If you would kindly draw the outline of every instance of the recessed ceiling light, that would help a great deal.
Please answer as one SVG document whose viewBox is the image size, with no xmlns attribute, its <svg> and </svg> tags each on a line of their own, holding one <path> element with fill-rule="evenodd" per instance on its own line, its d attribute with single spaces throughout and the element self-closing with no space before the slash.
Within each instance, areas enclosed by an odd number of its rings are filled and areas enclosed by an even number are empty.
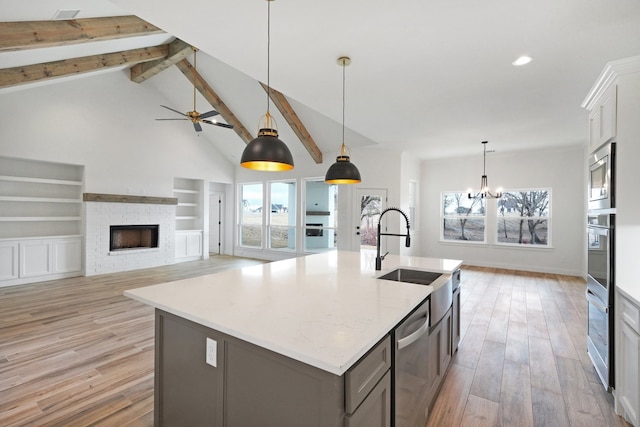
<svg viewBox="0 0 640 427">
<path fill-rule="evenodd" d="M 528 56 L 524 55 L 522 56 L 521 56 L 514 61 L 513 60 L 512 65 L 517 66 L 522 66 L 527 64 L 531 62 L 532 60 L 532 58 Z"/>
</svg>

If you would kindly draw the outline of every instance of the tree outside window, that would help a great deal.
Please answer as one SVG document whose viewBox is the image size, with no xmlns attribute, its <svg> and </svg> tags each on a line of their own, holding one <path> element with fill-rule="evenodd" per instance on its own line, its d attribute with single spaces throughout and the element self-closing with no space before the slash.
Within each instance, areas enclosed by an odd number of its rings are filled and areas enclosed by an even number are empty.
<svg viewBox="0 0 640 427">
<path fill-rule="evenodd" d="M 497 231 L 497 243 L 506 244 L 549 246 L 550 214 L 550 189 L 532 189 L 530 190 L 504 191 L 502 198 L 498 200 L 497 211 L 498 226 Z"/>
<path fill-rule="evenodd" d="M 469 198 L 466 193 L 451 193 L 442 193 L 442 200 L 441 223 L 442 227 L 441 234 L 443 240 L 448 241 L 481 242 L 486 242 L 485 224 L 486 220 L 486 212 L 485 199 L 477 198 Z"/>
</svg>

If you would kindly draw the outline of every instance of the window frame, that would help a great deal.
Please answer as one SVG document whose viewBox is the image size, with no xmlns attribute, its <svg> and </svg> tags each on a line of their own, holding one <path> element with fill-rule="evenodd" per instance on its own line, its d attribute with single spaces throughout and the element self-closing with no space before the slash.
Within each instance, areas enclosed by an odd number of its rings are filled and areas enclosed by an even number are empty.
<svg viewBox="0 0 640 427">
<path fill-rule="evenodd" d="M 294 252 L 297 250 L 298 221 L 297 207 L 298 203 L 298 185 L 296 179 L 285 179 L 283 180 L 274 180 L 266 182 L 267 198 L 268 199 L 265 205 L 270 207 L 264 218 L 264 222 L 266 233 L 266 248 L 273 251 Z M 285 225 L 276 225 L 272 224 L 273 205 L 274 205 L 273 199 L 272 186 L 280 183 L 293 185 L 293 212 L 288 217 L 289 222 L 293 218 L 293 225 L 289 224 Z M 293 247 L 272 247 L 272 232 L 273 228 L 287 228 L 289 233 L 293 232 L 293 239 L 288 239 L 288 241 L 293 243 Z M 291 207 L 287 206 L 288 212 L 291 212 Z"/>
<path fill-rule="evenodd" d="M 264 212 L 265 200 L 265 183 L 260 181 L 256 182 L 247 182 L 238 184 L 239 190 L 238 188 L 239 199 L 238 203 L 237 238 L 237 246 L 244 248 L 258 250 L 262 250 L 265 245 L 265 238 L 264 234 L 265 224 L 265 216 Z M 244 222 L 245 217 L 243 214 L 245 207 L 244 186 L 260 185 L 261 189 L 261 206 L 256 207 L 255 209 L 261 209 L 260 222 L 258 225 L 259 228 L 260 244 L 257 246 L 248 245 L 243 242 L 243 226 L 249 225 L 254 226 L 254 224 Z"/>
<path fill-rule="evenodd" d="M 487 227 L 488 223 L 486 199 L 472 198 L 468 198 L 468 192 L 456 191 L 442 191 L 440 195 L 440 211 L 439 215 L 440 225 L 439 227 L 440 241 L 445 243 L 479 245 L 487 245 Z M 468 218 L 479 219 L 483 219 L 483 238 L 481 241 L 477 240 L 451 239 L 447 239 L 445 236 L 445 220 L 453 220 L 470 219 Z M 446 195 L 459 195 L 457 211 L 461 208 L 473 209 L 476 202 L 471 202 L 471 207 L 465 207 L 460 204 L 460 200 L 476 200 L 480 202 L 483 213 L 471 216 L 469 215 L 472 211 L 465 215 L 459 214 L 446 215 L 445 211 L 446 207 Z M 464 233 L 462 231 L 461 237 Z"/>
<path fill-rule="evenodd" d="M 541 187 L 539 188 L 526 188 L 503 190 L 502 197 L 498 201 L 496 209 L 495 218 L 496 231 L 494 236 L 496 245 L 499 246 L 509 247 L 530 248 L 543 249 L 552 248 L 552 188 Z M 546 221 L 547 237 L 545 244 L 526 242 L 501 242 L 499 236 L 501 231 L 499 221 L 505 219 L 504 215 L 501 215 L 501 202 L 507 195 L 517 193 L 525 193 L 540 192 L 547 192 L 545 212 L 547 212 L 547 216 L 515 216 L 506 218 L 515 220 L 522 219 L 528 219 Z"/>
</svg>

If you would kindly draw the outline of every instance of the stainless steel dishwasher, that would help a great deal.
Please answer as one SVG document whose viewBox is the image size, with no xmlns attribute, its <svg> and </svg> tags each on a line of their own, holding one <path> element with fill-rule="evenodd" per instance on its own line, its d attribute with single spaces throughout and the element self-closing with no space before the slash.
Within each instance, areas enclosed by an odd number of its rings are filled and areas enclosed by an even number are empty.
<svg viewBox="0 0 640 427">
<path fill-rule="evenodd" d="M 394 370 L 393 380 L 394 400 L 392 407 L 392 415 L 395 427 L 423 427 L 427 420 L 431 386 L 430 375 L 429 356 L 435 349 L 429 347 L 429 337 L 430 327 L 437 325 L 450 308 L 452 301 L 452 280 L 448 279 L 446 283 L 439 287 L 394 330 L 394 358 L 393 362 Z"/>
</svg>

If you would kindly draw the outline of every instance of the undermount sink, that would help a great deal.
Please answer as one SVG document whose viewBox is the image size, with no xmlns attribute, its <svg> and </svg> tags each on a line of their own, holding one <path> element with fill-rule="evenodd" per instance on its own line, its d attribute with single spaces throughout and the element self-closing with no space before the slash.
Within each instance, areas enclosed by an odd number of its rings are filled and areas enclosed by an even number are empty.
<svg viewBox="0 0 640 427">
<path fill-rule="evenodd" d="M 402 268 L 398 268 L 378 277 L 378 279 L 390 280 L 394 281 L 411 283 L 424 285 L 428 285 L 440 277 L 443 273 L 438 273 L 425 271 Z"/>
</svg>

